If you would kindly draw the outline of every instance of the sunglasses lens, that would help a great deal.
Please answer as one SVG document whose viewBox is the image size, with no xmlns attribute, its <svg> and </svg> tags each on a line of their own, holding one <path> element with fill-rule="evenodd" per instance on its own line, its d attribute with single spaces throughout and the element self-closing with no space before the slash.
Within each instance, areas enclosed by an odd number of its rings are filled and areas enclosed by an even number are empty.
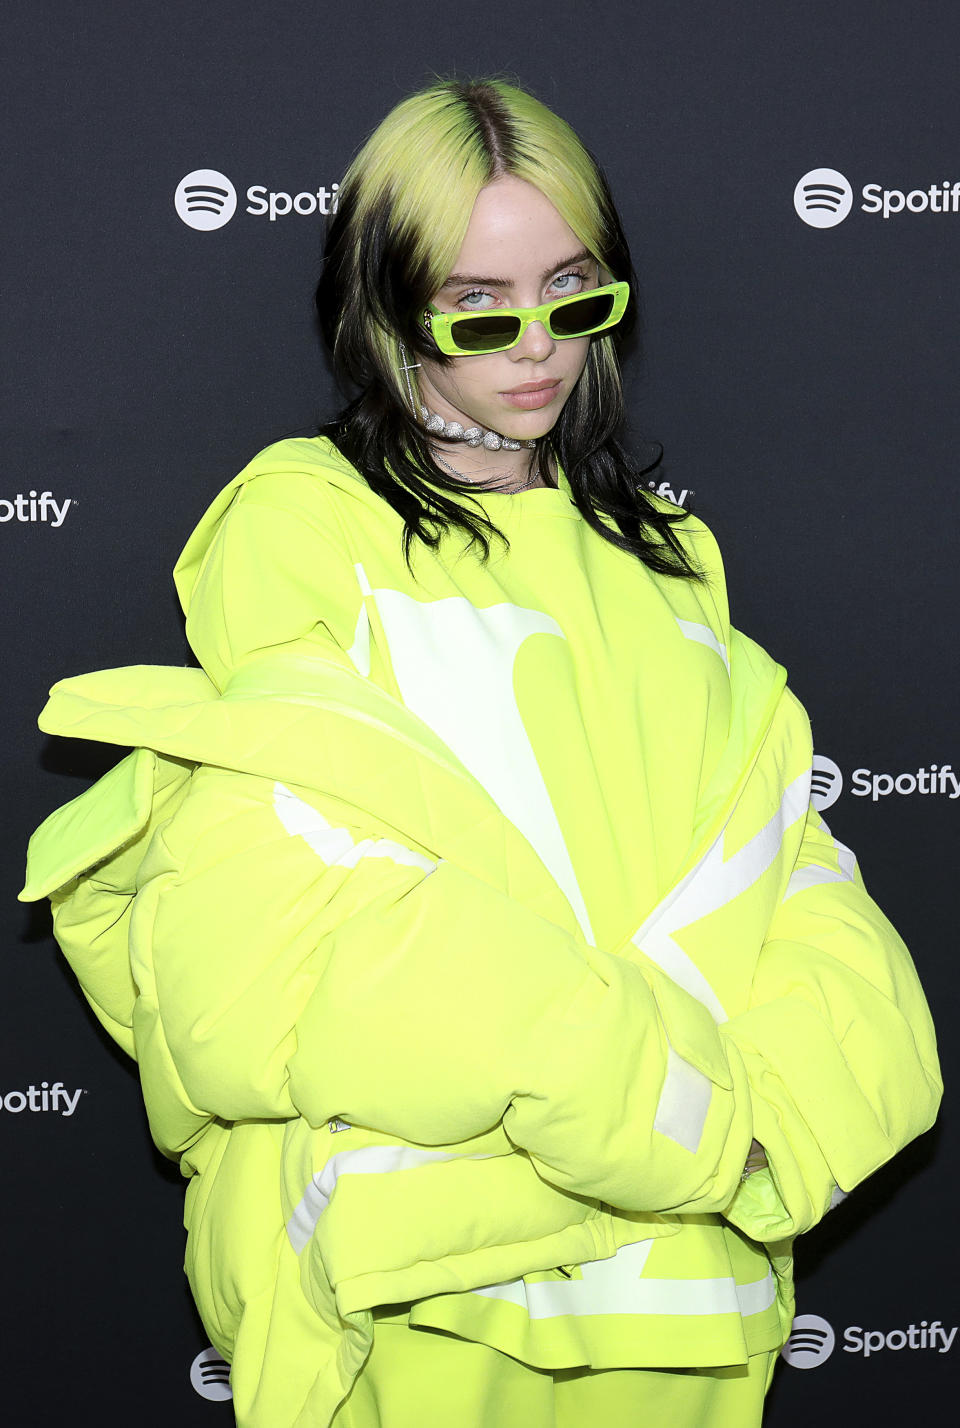
<svg viewBox="0 0 960 1428">
<path fill-rule="evenodd" d="M 450 333 L 458 348 L 465 353 L 490 351 L 509 347 L 517 338 L 520 328 L 520 320 L 513 316 L 495 313 L 486 313 L 473 316 L 458 317 L 450 326 Z"/>
<path fill-rule="evenodd" d="M 613 309 L 615 295 L 608 293 L 595 296 L 588 294 L 578 300 L 567 303 L 554 309 L 550 316 L 550 325 L 554 335 L 559 338 L 573 337 L 587 333 L 601 326 L 609 317 Z"/>
</svg>

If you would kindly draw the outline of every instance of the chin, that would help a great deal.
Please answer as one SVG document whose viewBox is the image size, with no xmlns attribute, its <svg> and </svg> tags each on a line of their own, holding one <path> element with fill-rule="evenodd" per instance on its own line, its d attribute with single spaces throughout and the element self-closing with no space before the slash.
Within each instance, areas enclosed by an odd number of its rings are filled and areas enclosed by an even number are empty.
<svg viewBox="0 0 960 1428">
<path fill-rule="evenodd" d="M 546 436 L 556 425 L 559 418 L 559 412 L 548 417 L 541 413 L 531 413 L 518 421 L 515 413 L 510 412 L 505 420 L 487 422 L 483 423 L 503 436 L 520 441 L 535 440 Z M 540 420 L 533 420 L 536 416 Z"/>
</svg>

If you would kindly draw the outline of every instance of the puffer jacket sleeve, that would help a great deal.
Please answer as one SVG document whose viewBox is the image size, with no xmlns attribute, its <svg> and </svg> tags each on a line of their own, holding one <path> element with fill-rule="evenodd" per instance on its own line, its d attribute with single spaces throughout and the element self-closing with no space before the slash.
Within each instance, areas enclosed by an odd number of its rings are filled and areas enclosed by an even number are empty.
<svg viewBox="0 0 960 1428">
<path fill-rule="evenodd" d="M 867 892 L 853 853 L 832 836 L 820 814 L 811 804 L 796 865 L 770 925 L 753 984 L 749 1008 L 720 1027 L 724 1039 L 735 1048 L 748 1076 L 756 1138 L 763 1144 L 771 1167 L 744 1182 L 728 1211 L 730 1220 L 758 1240 L 785 1237 L 813 1226 L 838 1201 L 935 1120 L 942 1090 L 933 1023 L 911 958 L 900 937 Z"/>
<path fill-rule="evenodd" d="M 931 1123 L 939 1087 L 930 1021 L 907 953 L 857 882 L 807 884 L 784 904 L 761 959 L 751 1009 L 718 1027 L 707 1009 L 655 968 L 589 947 L 505 894 L 353 810 L 315 794 L 206 768 L 159 840 L 134 915 L 135 976 L 142 993 L 134 1028 L 162 1029 L 165 1063 L 179 1077 L 189 1104 L 228 1120 L 301 1115 L 317 1127 L 335 1116 L 420 1145 L 445 1145 L 478 1136 L 500 1123 L 550 1184 L 627 1209 L 691 1213 L 721 1211 L 757 1239 L 782 1239 L 814 1225 L 836 1199 Z M 765 1145 L 773 1168 L 740 1187 L 740 1176 L 752 1135 Z M 696 1136 L 676 1131 L 669 1107 L 678 1100 L 703 1108 Z M 813 819 L 796 878 L 812 867 L 819 834 Z"/>
<path fill-rule="evenodd" d="M 935 1121 L 942 1091 L 933 1024 L 912 960 L 897 932 L 866 892 L 852 855 L 832 838 L 811 806 L 782 899 L 763 937 L 747 1008 L 725 1020 L 657 967 L 586 950 L 592 973 L 537 1047 L 537 1067 L 524 1095 L 514 1097 L 504 1120 L 509 1135 L 533 1157 L 544 1176 L 565 1189 L 593 1192 L 622 1208 L 681 1213 L 720 1212 L 756 1241 L 783 1241 L 809 1229 L 849 1192 Z M 740 1178 L 752 1136 L 764 1147 L 769 1167 Z"/>
</svg>

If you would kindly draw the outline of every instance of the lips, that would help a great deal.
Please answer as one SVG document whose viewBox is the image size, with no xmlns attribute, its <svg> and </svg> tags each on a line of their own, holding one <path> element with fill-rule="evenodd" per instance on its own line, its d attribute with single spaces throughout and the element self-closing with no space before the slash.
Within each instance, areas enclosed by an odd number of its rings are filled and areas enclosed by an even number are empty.
<svg viewBox="0 0 960 1428">
<path fill-rule="evenodd" d="M 501 394 L 506 396 L 519 395 L 534 392 L 539 392 L 557 386 L 559 383 L 560 379 L 548 379 L 538 382 L 524 383 L 512 389 L 506 390 Z"/>
<path fill-rule="evenodd" d="M 532 410 L 544 407 L 556 399 L 561 387 L 561 379 L 524 384 L 509 391 L 500 393 L 506 403 L 517 409 Z"/>
</svg>

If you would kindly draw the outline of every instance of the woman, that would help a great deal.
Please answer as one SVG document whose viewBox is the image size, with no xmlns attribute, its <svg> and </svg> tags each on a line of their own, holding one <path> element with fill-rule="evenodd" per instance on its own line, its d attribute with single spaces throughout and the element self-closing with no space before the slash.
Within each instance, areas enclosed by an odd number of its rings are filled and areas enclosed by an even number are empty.
<svg viewBox="0 0 960 1428">
<path fill-rule="evenodd" d="M 790 1242 L 934 1118 L 940 1090 L 931 1024 L 907 951 L 862 887 L 853 859 L 811 808 L 809 724 L 773 660 L 729 626 L 719 554 L 702 524 L 650 496 L 614 437 L 622 411 L 615 345 L 631 314 L 631 266 L 621 227 L 601 174 L 568 127 L 525 92 L 488 81 L 439 84 L 396 107 L 370 139 L 344 179 L 317 300 L 336 367 L 360 395 L 321 436 L 271 446 L 220 494 L 189 541 L 174 574 L 202 671 L 137 667 L 62 681 L 40 719 L 44 730 L 133 745 L 133 754 L 33 836 L 26 898 L 52 896 L 57 935 L 101 1021 L 138 1061 L 154 1139 L 187 1174 L 187 1272 L 208 1332 L 229 1360 L 240 1425 L 583 1425 L 755 1423 L 791 1317 Z"/>
</svg>

